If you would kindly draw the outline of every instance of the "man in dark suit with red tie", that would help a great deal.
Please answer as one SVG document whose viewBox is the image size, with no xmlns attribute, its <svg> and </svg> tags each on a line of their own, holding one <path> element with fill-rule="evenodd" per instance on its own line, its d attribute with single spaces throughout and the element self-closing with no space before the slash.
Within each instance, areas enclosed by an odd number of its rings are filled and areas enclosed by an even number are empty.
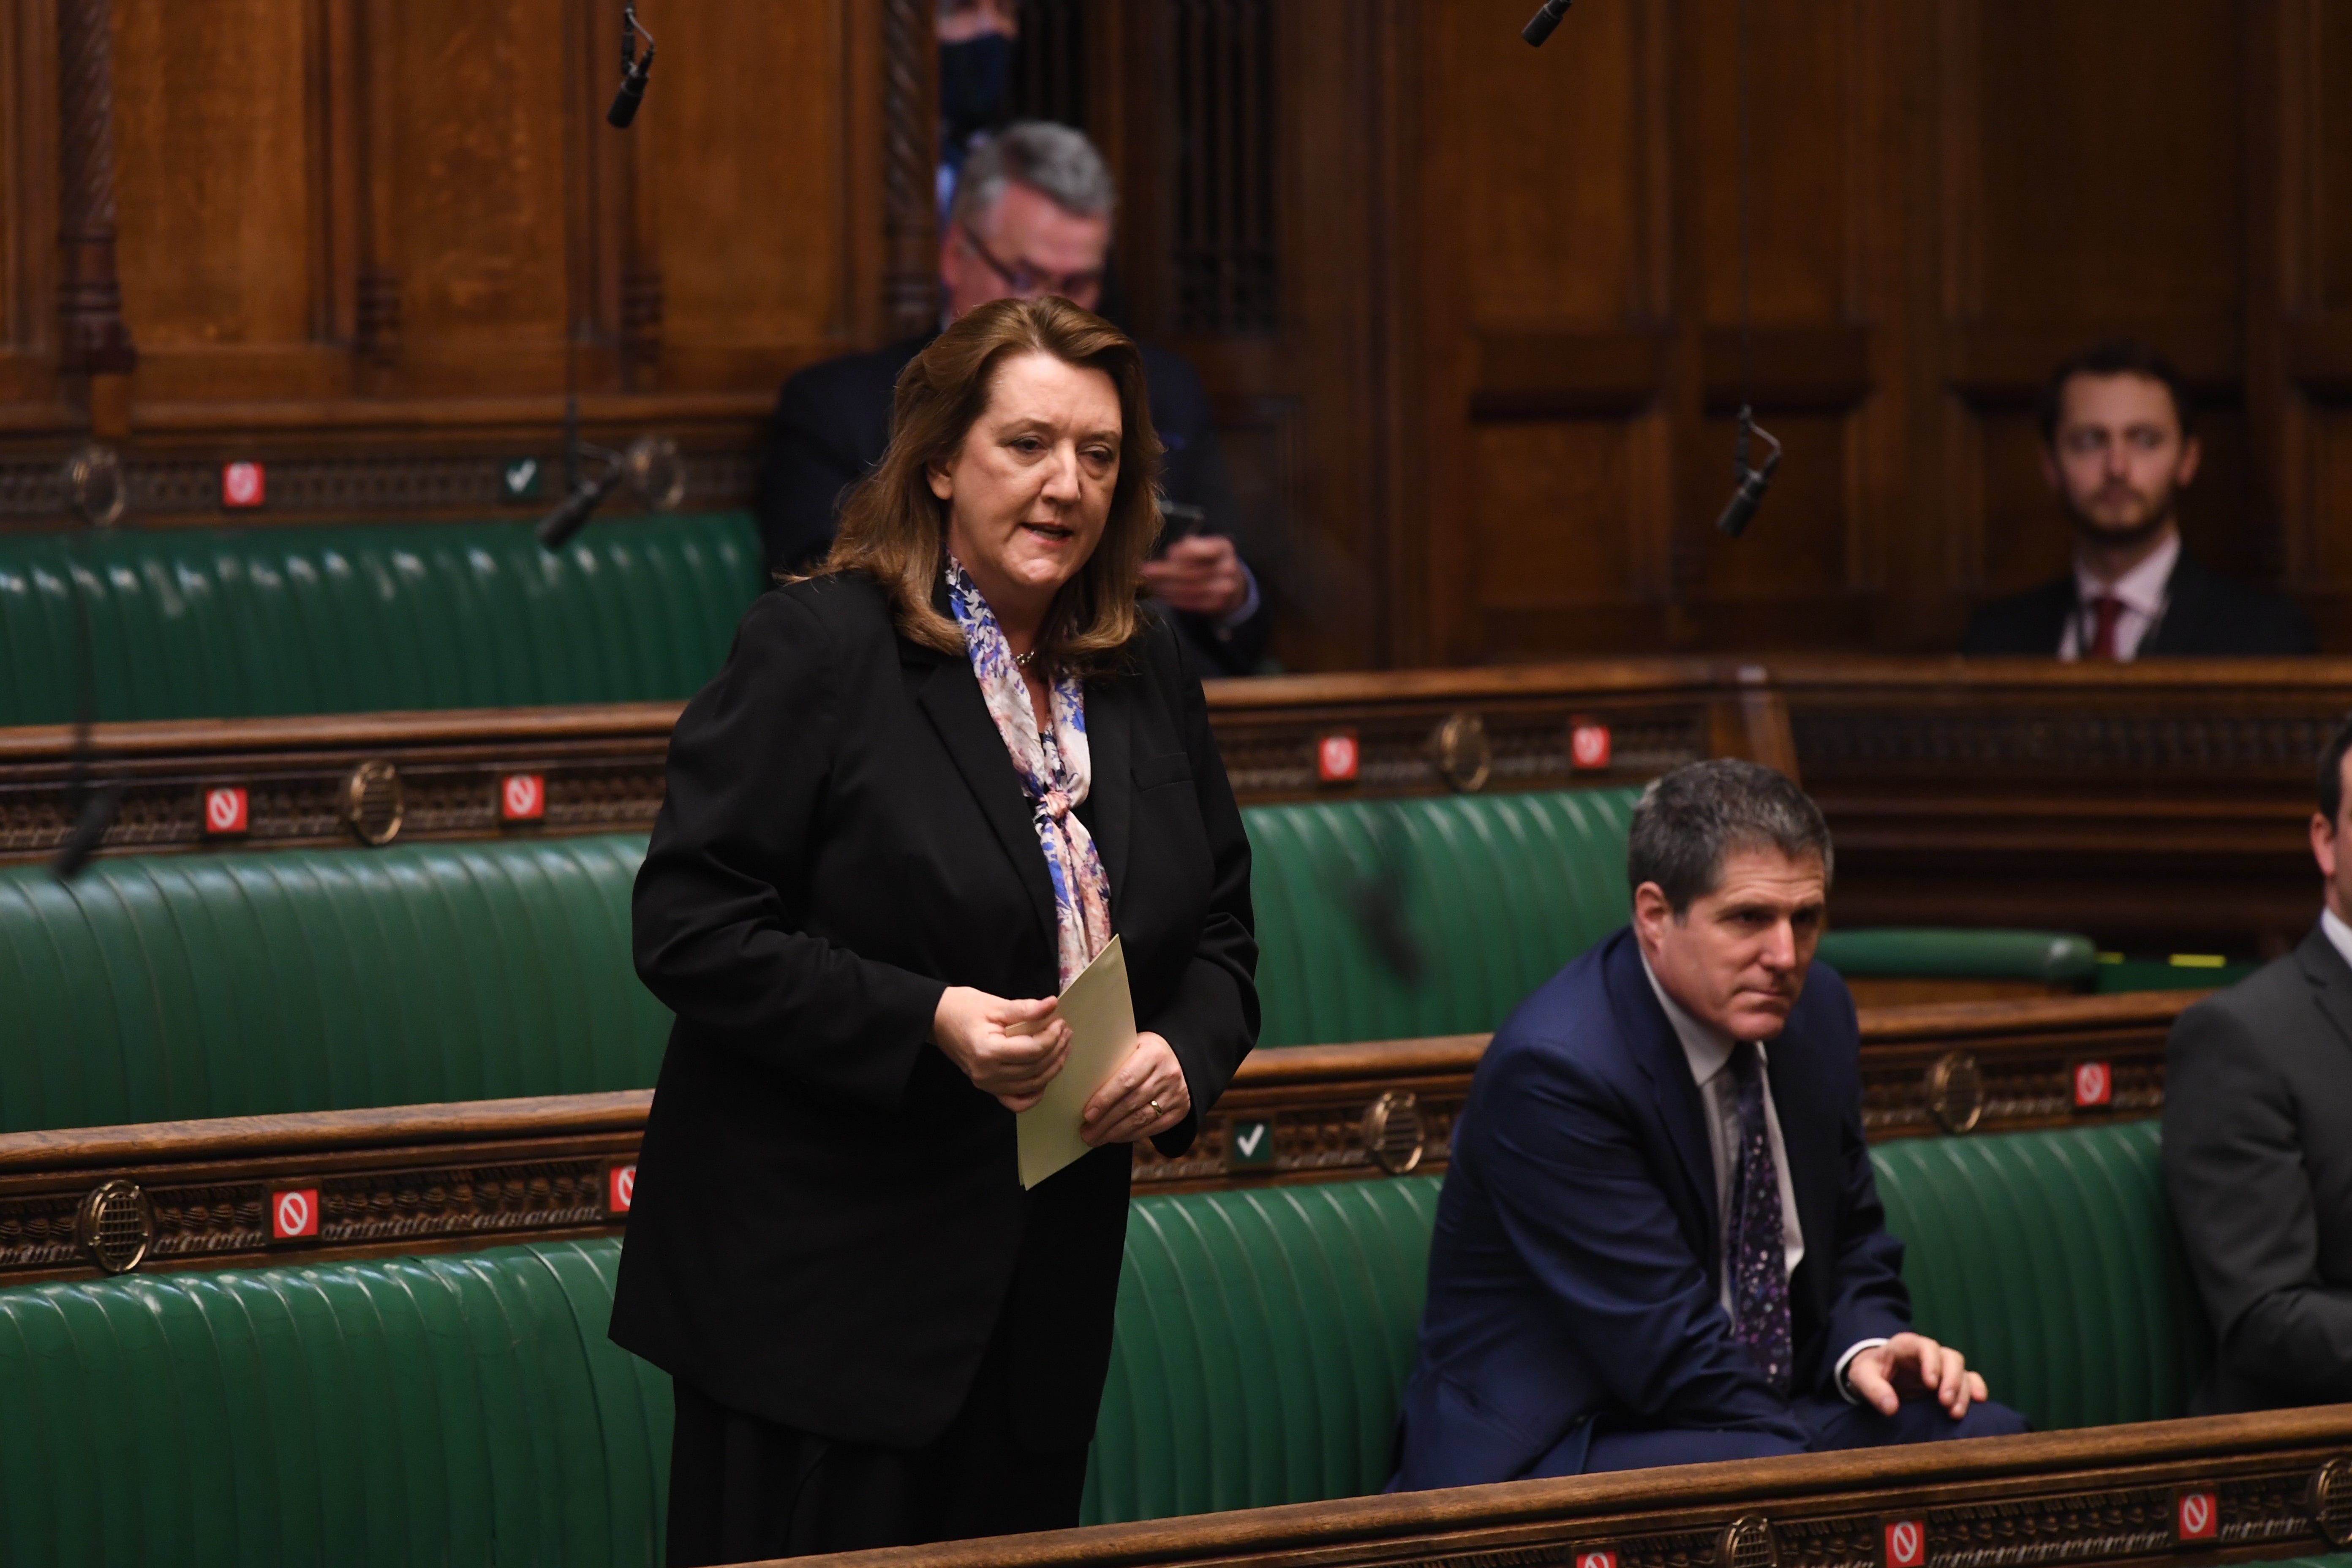
<svg viewBox="0 0 2352 1568">
<path fill-rule="evenodd" d="M 2213 574 L 2182 550 L 2177 498 L 2195 481 L 2202 458 L 2182 377 L 2164 357 L 2142 343 L 2117 340 L 2080 354 L 2057 370 L 2045 391 L 2041 414 L 2044 477 L 2074 521 L 2077 552 L 2072 574 L 1978 609 L 1963 636 L 1961 653 L 2054 656 L 2062 659 L 2126 661 L 2150 656 L 2271 656 L 2316 653 L 2318 642 L 2310 619 L 2291 599 Z"/>
<path fill-rule="evenodd" d="M 1858 1031 L 1853 1001 L 1834 973 L 1812 963 L 1832 864 L 1820 812 L 1792 782 L 1755 763 L 1721 760 L 1686 765 L 1654 784 L 1635 810 L 1628 851 L 1633 923 L 1565 969 L 1513 1013 L 1484 1055 L 1459 1124 L 1435 1224 L 1418 1365 L 1404 1396 L 1394 1490 L 2019 1432 L 2023 1418 L 1994 1403 L 1958 1352 L 1912 1331 L 1898 1240 L 1886 1233 L 1862 1129 Z"/>
</svg>

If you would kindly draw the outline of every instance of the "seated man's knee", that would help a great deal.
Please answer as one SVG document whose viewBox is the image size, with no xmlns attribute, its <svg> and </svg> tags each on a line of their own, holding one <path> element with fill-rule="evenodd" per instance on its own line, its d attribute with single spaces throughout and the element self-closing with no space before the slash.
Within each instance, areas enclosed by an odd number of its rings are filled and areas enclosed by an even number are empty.
<svg viewBox="0 0 2352 1568">
<path fill-rule="evenodd" d="M 1979 1401 L 1973 1404 L 1959 1422 L 1951 1424 L 1951 1430 L 1942 1436 L 1953 1438 L 1974 1438 L 2022 1434 L 2032 1430 L 2030 1420 L 2011 1407 L 1993 1401 Z"/>
<path fill-rule="evenodd" d="M 1891 1416 L 1865 1405 L 1844 1405 L 1825 1400 L 1815 1405 L 1813 1451 L 1828 1451 L 2011 1435 L 2030 1430 L 2030 1423 L 2014 1410 L 1994 1402 L 1975 1402 L 1958 1421 L 1933 1399 L 1918 1398 L 1905 1401 Z"/>
<path fill-rule="evenodd" d="M 1594 1436 L 1583 1467 L 1585 1474 L 1779 1456 L 1803 1451 L 1795 1442 L 1771 1433 L 1707 1430 L 1606 1431 Z"/>
</svg>

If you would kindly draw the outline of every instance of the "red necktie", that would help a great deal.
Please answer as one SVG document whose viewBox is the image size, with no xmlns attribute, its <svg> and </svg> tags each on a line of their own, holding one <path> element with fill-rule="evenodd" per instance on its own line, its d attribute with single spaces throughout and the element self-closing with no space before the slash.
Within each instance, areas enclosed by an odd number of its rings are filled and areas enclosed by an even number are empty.
<svg viewBox="0 0 2352 1568">
<path fill-rule="evenodd" d="M 2123 605 L 2119 598 L 2112 595 L 2102 595 L 2094 600 L 2093 605 L 2096 617 L 2095 627 L 2089 655 L 2092 659 L 2113 661 L 2117 658 L 2116 636 Z"/>
</svg>

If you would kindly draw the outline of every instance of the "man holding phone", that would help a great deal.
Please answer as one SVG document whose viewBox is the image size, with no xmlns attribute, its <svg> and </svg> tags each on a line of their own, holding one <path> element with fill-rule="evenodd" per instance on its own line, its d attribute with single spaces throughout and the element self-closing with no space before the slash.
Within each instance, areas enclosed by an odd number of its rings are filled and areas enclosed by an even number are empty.
<svg viewBox="0 0 2352 1568">
<path fill-rule="evenodd" d="M 1089 310 L 1100 310 L 1117 194 L 1107 164 L 1082 132 L 1031 121 L 1012 125 L 973 147 L 964 164 L 940 246 L 942 324 L 994 300 L 1059 295 Z M 1254 573 L 1234 542 L 1243 520 L 1213 431 L 1212 405 L 1197 374 L 1181 355 L 1142 342 L 1153 424 L 1165 447 L 1161 480 L 1165 522 L 1159 556 L 1143 569 L 1151 594 L 1171 609 L 1201 675 L 1208 678 L 1255 674 L 1263 662 L 1273 619 Z M 786 382 L 772 417 L 759 486 L 758 511 L 772 571 L 805 572 L 830 549 L 839 502 L 886 450 L 897 376 L 929 337 L 812 365 Z"/>
</svg>

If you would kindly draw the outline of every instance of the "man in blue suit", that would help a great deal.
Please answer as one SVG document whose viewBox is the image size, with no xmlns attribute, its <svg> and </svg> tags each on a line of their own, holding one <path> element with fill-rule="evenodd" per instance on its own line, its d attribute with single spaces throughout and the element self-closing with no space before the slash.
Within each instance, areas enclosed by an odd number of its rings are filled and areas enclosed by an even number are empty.
<svg viewBox="0 0 2352 1568">
<path fill-rule="evenodd" d="M 1833 972 L 1812 965 L 1832 866 L 1829 833 L 1812 802 L 1783 775 L 1748 763 L 1717 760 L 1682 767 L 1650 787 L 1634 813 L 1628 852 L 1633 921 L 1534 993 L 1496 1035 L 1473 1080 L 1439 1205 L 1417 1367 L 1404 1396 L 1395 1490 L 2024 1431 L 1954 1350 L 1911 1331 L 1899 1241 L 1886 1233 L 1862 1131 L 1857 1022 L 1851 996 Z"/>
</svg>

